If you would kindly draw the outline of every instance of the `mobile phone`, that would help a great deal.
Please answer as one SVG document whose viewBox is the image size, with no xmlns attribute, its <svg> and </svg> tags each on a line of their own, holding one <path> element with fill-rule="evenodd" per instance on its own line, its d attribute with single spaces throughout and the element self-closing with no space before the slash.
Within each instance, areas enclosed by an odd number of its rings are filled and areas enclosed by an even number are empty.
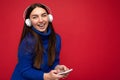
<svg viewBox="0 0 120 80">
<path fill-rule="evenodd" d="M 62 72 L 58 73 L 59 75 L 63 75 L 68 73 L 72 71 L 74 69 L 69 69 L 69 70 Z"/>
</svg>

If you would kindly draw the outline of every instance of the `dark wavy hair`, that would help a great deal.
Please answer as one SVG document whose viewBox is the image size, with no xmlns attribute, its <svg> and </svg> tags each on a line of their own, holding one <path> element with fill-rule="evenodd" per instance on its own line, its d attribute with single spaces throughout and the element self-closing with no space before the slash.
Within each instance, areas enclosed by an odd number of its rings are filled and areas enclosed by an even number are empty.
<svg viewBox="0 0 120 80">
<path fill-rule="evenodd" d="M 23 33 L 22 31 L 22 33 L 20 43 L 21 43 L 25 36 L 29 33 L 30 33 L 34 36 L 36 40 L 35 49 L 35 55 L 34 62 L 33 66 L 38 69 L 40 69 L 40 66 L 42 62 L 43 53 L 44 49 L 43 46 L 42 41 L 39 35 L 34 32 L 31 28 L 32 27 L 28 27 L 25 23 L 24 21 Z M 51 33 L 49 37 L 48 52 L 48 64 L 50 67 L 53 63 L 55 59 L 55 45 L 56 41 L 55 32 L 53 26 L 51 22 L 50 21 L 48 25 L 51 29 Z M 25 19 L 30 18 L 30 15 L 33 9 L 36 9 L 34 8 L 39 7 L 45 9 L 45 10 L 47 13 L 48 15 L 49 13 L 48 9 L 45 5 L 38 3 L 34 3 L 36 4 L 33 4 L 27 8 L 27 11 L 26 9 L 24 16 L 25 14 Z"/>
</svg>

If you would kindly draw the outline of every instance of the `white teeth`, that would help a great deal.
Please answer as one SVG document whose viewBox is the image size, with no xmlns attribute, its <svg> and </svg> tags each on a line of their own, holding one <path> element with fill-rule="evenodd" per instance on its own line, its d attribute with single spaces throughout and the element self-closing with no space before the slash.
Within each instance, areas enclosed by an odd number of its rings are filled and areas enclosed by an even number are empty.
<svg viewBox="0 0 120 80">
<path fill-rule="evenodd" d="M 38 24 L 38 26 L 44 26 L 44 24 Z"/>
</svg>

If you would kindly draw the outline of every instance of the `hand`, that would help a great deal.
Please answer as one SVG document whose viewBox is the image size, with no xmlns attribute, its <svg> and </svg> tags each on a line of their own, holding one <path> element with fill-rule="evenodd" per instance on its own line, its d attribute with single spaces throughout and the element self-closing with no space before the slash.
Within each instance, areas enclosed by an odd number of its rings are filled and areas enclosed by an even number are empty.
<svg viewBox="0 0 120 80">
<path fill-rule="evenodd" d="M 55 68 L 56 71 L 57 69 L 57 72 L 63 72 L 69 70 L 69 68 L 68 68 L 64 65 L 57 65 Z M 63 78 L 67 77 L 69 73 L 67 73 L 63 75 L 62 74 Z"/>
<path fill-rule="evenodd" d="M 58 75 L 58 71 L 56 70 L 52 70 L 48 73 L 44 73 L 44 80 L 60 80 L 58 79 L 65 77 L 62 75 Z"/>
</svg>

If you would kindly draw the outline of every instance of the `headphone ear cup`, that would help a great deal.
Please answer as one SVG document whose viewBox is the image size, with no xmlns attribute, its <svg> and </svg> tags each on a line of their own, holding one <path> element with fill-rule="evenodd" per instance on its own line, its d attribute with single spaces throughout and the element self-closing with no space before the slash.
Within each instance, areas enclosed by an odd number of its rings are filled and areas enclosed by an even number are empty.
<svg viewBox="0 0 120 80">
<path fill-rule="evenodd" d="M 31 27 L 31 23 L 30 19 L 26 19 L 25 22 L 28 27 Z"/>
<path fill-rule="evenodd" d="M 49 14 L 48 16 L 49 22 L 52 22 L 53 21 L 53 17 L 52 14 Z"/>
</svg>

